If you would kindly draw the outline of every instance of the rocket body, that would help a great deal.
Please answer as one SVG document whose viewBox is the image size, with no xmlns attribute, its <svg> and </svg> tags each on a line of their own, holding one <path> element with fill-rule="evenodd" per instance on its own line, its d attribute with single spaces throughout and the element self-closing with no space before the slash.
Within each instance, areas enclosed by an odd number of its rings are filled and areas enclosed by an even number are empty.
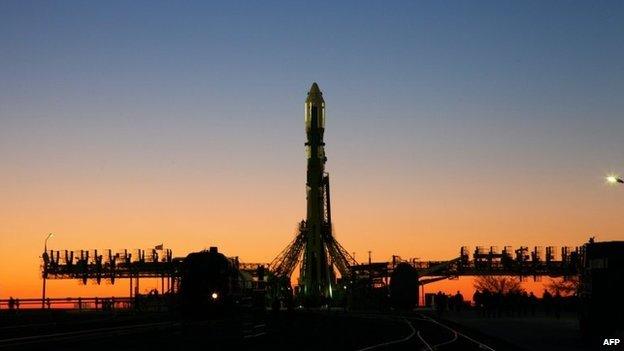
<svg viewBox="0 0 624 351">
<path fill-rule="evenodd" d="M 338 281 L 335 274 L 339 273 L 342 281 L 349 282 L 352 274 L 351 267 L 358 264 L 355 260 L 338 242 L 333 235 L 332 228 L 329 175 L 325 171 L 326 156 L 324 139 L 325 123 L 325 103 L 321 92 L 317 84 L 313 82 L 305 102 L 304 115 L 306 138 L 305 148 L 307 165 L 306 184 L 306 219 L 300 222 L 299 230 L 294 239 L 271 263 L 271 270 L 278 279 L 287 284 L 277 290 L 277 299 L 290 291 L 290 278 L 296 266 L 300 263 L 299 283 L 295 292 L 304 305 L 312 307 L 327 305 L 345 298 L 347 286 L 341 283 L 341 289 L 336 289 Z"/>
<path fill-rule="evenodd" d="M 305 144 L 307 159 L 307 175 L 306 188 L 307 212 L 305 226 L 305 238 L 306 242 L 300 277 L 300 288 L 306 298 L 321 300 L 331 298 L 332 290 L 332 283 L 334 278 L 332 265 L 328 260 L 328 254 L 325 240 L 331 235 L 331 224 L 328 219 L 329 215 L 326 190 L 325 164 L 327 159 L 325 155 L 323 138 L 325 126 L 325 103 L 317 84 L 313 83 L 305 103 L 305 127 L 307 140 Z"/>
</svg>

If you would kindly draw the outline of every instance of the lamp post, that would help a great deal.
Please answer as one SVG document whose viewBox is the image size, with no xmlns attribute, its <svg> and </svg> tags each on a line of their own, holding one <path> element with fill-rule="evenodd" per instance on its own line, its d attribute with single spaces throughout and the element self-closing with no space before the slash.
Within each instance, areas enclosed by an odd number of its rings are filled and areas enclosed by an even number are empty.
<svg viewBox="0 0 624 351">
<path fill-rule="evenodd" d="M 44 261 L 43 272 L 43 276 L 42 297 L 42 301 L 41 305 L 42 309 L 45 308 L 46 290 L 47 267 L 47 262 L 46 258 L 47 254 L 47 244 L 48 240 L 54 236 L 53 233 L 49 233 L 44 241 L 44 248 L 43 255 L 42 257 Z"/>
</svg>

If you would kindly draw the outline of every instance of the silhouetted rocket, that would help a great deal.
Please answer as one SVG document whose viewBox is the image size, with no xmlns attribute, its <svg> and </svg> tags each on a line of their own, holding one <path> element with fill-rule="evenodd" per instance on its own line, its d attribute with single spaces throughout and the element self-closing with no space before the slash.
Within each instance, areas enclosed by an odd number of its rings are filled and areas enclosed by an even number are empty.
<svg viewBox="0 0 624 351">
<path fill-rule="evenodd" d="M 331 233 L 331 223 L 327 190 L 327 178 L 325 174 L 325 163 L 327 159 L 325 155 L 323 138 L 325 126 L 325 103 L 317 83 L 313 83 L 309 91 L 305 104 L 305 127 L 307 140 L 305 144 L 307 159 L 307 174 L 306 191 L 307 205 L 306 228 L 306 241 L 300 282 L 304 295 L 327 298 L 331 297 L 331 287 L 333 279 L 333 270 L 328 261 L 327 250 L 325 240 Z"/>
</svg>

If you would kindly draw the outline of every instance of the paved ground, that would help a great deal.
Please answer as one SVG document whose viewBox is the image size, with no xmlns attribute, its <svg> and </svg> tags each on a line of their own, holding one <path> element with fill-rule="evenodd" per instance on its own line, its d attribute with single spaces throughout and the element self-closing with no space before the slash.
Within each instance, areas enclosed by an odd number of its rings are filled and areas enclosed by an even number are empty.
<svg viewBox="0 0 624 351">
<path fill-rule="evenodd" d="M 455 328 L 424 315 L 416 313 L 411 313 L 407 314 L 403 314 L 400 318 L 410 326 L 411 333 L 403 338 L 380 344 L 370 346 L 360 351 L 377 350 L 425 350 L 429 351 L 438 350 L 477 351 L 486 351 L 503 350 L 498 342 L 493 340 L 470 335 Z"/>
<path fill-rule="evenodd" d="M 290 313 L 284 311 L 277 314 L 253 315 L 246 313 L 233 314 L 217 319 L 198 322 L 182 322 L 166 314 L 139 314 L 125 313 L 113 315 L 86 313 L 59 314 L 43 318 L 39 315 L 23 316 L 10 322 L 0 323 L 0 349 L 31 350 L 116 350 L 182 349 L 197 348 L 215 350 L 364 350 L 503 350 L 498 344 L 464 333 L 417 313 L 401 314 L 375 313 L 346 313 L 342 311 L 298 311 Z"/>
<path fill-rule="evenodd" d="M 470 311 L 460 313 L 448 313 L 439 318 L 430 312 L 401 313 L 351 312 L 335 311 L 302 311 L 273 313 L 232 313 L 215 319 L 198 322 L 184 322 L 167 313 L 140 313 L 126 312 L 112 313 L 90 312 L 42 312 L 22 313 L 18 316 L 0 314 L 0 349 L 19 350 L 115 350 L 184 349 L 197 348 L 215 350 L 356 350 L 360 351 L 379 350 L 390 350 L 529 351 L 624 350 L 624 345 L 604 346 L 600 343 L 585 345 L 579 335 L 575 315 L 566 315 L 558 320 L 549 316 L 487 318 Z M 609 336 L 624 339 L 624 335 Z"/>
<path fill-rule="evenodd" d="M 624 345 L 606 347 L 602 347 L 601 340 L 588 343 L 581 338 L 576 315 L 572 314 L 563 315 L 560 319 L 550 316 L 543 315 L 520 317 L 510 317 L 506 316 L 494 318 L 483 317 L 472 311 L 467 311 L 460 313 L 448 313 L 441 317 L 449 323 L 465 330 L 470 331 L 479 335 L 492 336 L 504 341 L 520 350 L 541 351 L 574 351 L 597 350 L 624 350 Z M 624 341 L 624 335 L 612 335 L 604 337 L 619 337 Z"/>
</svg>

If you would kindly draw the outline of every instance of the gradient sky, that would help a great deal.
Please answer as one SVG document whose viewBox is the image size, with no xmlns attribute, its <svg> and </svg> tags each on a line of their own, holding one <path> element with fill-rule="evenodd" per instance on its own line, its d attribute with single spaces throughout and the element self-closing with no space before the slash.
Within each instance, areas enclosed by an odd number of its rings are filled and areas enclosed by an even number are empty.
<svg viewBox="0 0 624 351">
<path fill-rule="evenodd" d="M 248 262 L 269 262 L 292 238 L 297 223 L 305 214 L 305 173 L 303 103 L 311 82 L 318 81 L 327 102 L 327 170 L 331 173 L 333 217 L 338 240 L 360 260 L 372 249 L 373 259 L 386 260 L 393 254 L 424 259 L 449 259 L 457 256 L 461 245 L 580 245 L 592 234 L 600 240 L 624 239 L 624 188 L 605 186 L 603 175 L 624 170 L 624 3 L 620 1 L 344 2 L 171 2 L 1 1 L 0 16 L 0 297 L 39 295 L 38 262 L 46 232 L 56 233 L 49 246 L 55 249 L 149 247 L 162 242 L 179 256 L 213 245 Z M 79 290 L 76 282 L 52 282 L 51 295 L 88 295 L 127 287 Z"/>
</svg>

